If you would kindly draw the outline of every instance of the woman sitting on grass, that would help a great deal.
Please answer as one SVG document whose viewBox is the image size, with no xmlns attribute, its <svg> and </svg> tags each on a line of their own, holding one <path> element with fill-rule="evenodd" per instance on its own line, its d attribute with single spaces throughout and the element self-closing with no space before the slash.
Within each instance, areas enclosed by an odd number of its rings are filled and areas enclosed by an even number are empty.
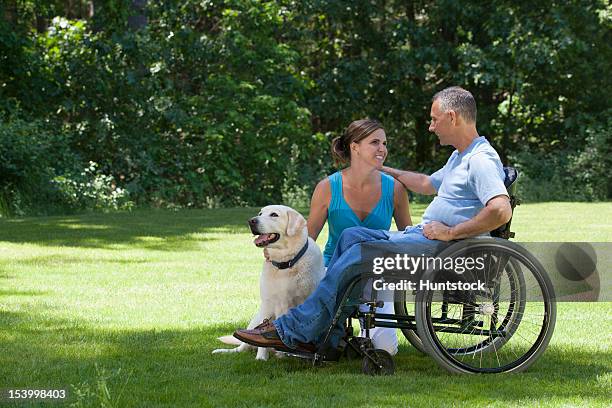
<svg viewBox="0 0 612 408">
<path fill-rule="evenodd" d="M 340 137 L 335 138 L 332 143 L 332 153 L 337 164 L 349 164 L 345 168 L 320 181 L 313 192 L 309 217 L 307 222 L 309 236 L 316 240 L 327 220 L 329 230 L 328 239 L 323 253 L 325 266 L 329 263 L 341 234 L 346 228 L 358 226 L 382 230 L 389 230 L 391 226 L 391 217 L 395 219 L 398 230 L 403 230 L 407 226 L 412 225 L 407 194 L 402 185 L 392 177 L 381 172 L 381 168 L 387 155 L 386 134 L 380 122 L 370 119 L 363 119 L 352 122 Z M 369 330 L 375 348 L 384 349 L 393 355 L 397 353 L 397 334 L 394 328 L 377 328 Z M 394 313 L 392 302 L 386 302 L 383 307 L 376 310 L 380 313 Z"/>
</svg>

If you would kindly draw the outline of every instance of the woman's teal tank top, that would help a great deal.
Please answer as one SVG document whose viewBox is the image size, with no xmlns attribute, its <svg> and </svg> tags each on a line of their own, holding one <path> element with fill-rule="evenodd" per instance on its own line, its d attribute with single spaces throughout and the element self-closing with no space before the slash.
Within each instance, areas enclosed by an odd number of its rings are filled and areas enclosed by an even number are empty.
<svg viewBox="0 0 612 408">
<path fill-rule="evenodd" d="M 339 171 L 328 177 L 331 189 L 331 198 L 328 209 L 328 220 L 327 218 L 329 232 L 328 239 L 323 253 L 325 266 L 327 266 L 333 254 L 340 236 L 344 229 L 355 226 L 360 226 L 372 229 L 385 230 L 390 229 L 394 206 L 394 178 L 381 172 L 382 193 L 379 201 L 374 208 L 362 222 L 343 198 L 342 175 Z"/>
</svg>

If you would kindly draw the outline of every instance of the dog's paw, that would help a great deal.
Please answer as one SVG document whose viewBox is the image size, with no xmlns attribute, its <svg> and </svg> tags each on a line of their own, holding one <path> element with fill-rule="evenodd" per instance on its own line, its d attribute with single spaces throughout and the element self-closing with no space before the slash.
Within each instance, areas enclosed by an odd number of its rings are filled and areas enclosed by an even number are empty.
<svg viewBox="0 0 612 408">
<path fill-rule="evenodd" d="M 280 351 L 275 351 L 275 357 L 278 358 L 282 359 L 283 358 L 287 357 L 287 353 Z"/>
</svg>

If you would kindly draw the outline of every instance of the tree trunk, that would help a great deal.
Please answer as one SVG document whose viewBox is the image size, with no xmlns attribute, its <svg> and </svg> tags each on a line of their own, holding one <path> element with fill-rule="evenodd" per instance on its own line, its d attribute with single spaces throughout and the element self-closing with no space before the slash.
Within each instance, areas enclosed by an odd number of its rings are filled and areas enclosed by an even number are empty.
<svg viewBox="0 0 612 408">
<path fill-rule="evenodd" d="M 92 19 L 94 15 L 94 2 L 95 1 L 91 0 L 87 2 L 87 19 Z"/>
<path fill-rule="evenodd" d="M 14 0 L 12 1 L 8 1 L 5 3 L 4 10 L 4 19 L 12 26 L 16 25 L 17 19 L 17 10 L 16 1 Z"/>
</svg>

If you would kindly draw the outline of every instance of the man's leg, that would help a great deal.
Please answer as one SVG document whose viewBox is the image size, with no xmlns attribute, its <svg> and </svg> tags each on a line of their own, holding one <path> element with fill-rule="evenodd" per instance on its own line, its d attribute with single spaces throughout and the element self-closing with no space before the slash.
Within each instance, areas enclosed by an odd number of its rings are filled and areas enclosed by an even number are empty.
<svg viewBox="0 0 612 408">
<path fill-rule="evenodd" d="M 422 235 L 422 226 L 410 227 L 406 232 L 390 233 L 388 241 L 401 245 L 401 252 L 414 256 L 433 256 L 450 244 L 442 241 L 430 240 Z M 344 334 L 343 326 L 346 319 L 355 311 L 344 308 L 330 336 L 330 340 L 332 347 L 336 347 Z M 345 272 L 342 277 L 344 283 L 338 286 L 339 290 L 345 289 L 348 282 L 354 275 L 360 273 L 361 268 L 349 268 L 348 272 L 353 271 L 352 276 Z M 337 302 L 333 311 L 339 310 L 341 298 L 337 298 Z M 355 245 L 348 251 L 352 251 L 354 247 L 359 250 L 361 256 L 361 245 Z M 315 341 L 319 342 L 323 340 L 323 336 L 326 332 L 322 332 L 321 337 Z M 393 339 L 388 339 L 387 343 L 391 343 Z M 378 343 L 383 343 L 381 338 Z M 376 328 L 379 330 L 383 328 Z M 359 296 L 354 293 L 353 295 Z"/>
<path fill-rule="evenodd" d="M 384 240 L 388 240 L 389 232 L 378 230 L 372 230 L 360 227 L 353 227 L 347 229 L 342 233 L 335 251 L 328 266 L 327 273 L 313 293 L 300 305 L 291 309 L 285 314 L 273 322 L 283 343 L 294 348 L 297 342 L 304 343 L 311 343 L 316 342 L 330 325 L 336 312 L 337 296 L 351 276 L 346 276 L 345 271 L 354 271 L 358 273 L 356 268 L 350 268 L 361 261 L 361 249 L 358 243 Z"/>
<path fill-rule="evenodd" d="M 341 300 L 338 296 L 354 276 L 359 273 L 360 269 L 352 267 L 361 261 L 361 243 L 388 240 L 405 245 L 405 253 L 416 256 L 429 256 L 438 253 L 447 243 L 429 240 L 422 235 L 422 229 L 414 228 L 405 233 L 396 233 L 391 235 L 384 231 L 369 230 L 364 228 L 348 228 L 342 235 L 328 268 L 326 275 L 317 288 L 306 300 L 303 304 L 289 310 L 289 312 L 270 323 L 265 323 L 259 331 L 238 330 L 234 335 L 239 339 L 248 343 L 264 347 L 269 344 L 276 343 L 283 344 L 292 348 L 303 346 L 299 343 L 321 343 L 324 334 L 331 325 L 333 318 Z M 331 345 L 335 347 L 338 343 L 343 334 L 343 320 L 353 312 L 344 308 L 332 331 L 330 338 Z"/>
<path fill-rule="evenodd" d="M 411 248 L 410 252 L 414 255 L 420 255 L 422 254 L 431 256 L 438 253 L 449 244 L 436 241 L 432 241 L 423 236 L 421 226 L 409 228 L 409 231 L 403 234 L 392 234 L 389 241 L 402 243 L 406 242 Z M 370 337 L 372 340 L 374 348 L 386 350 L 392 355 L 396 354 L 398 350 L 398 344 L 397 329 L 384 327 L 375 327 L 370 330 Z M 393 301 L 385 301 L 383 308 L 376 308 L 376 313 L 391 314 L 395 313 Z M 366 305 L 360 305 L 360 311 L 368 311 Z M 365 330 L 362 329 L 360 336 L 365 337 Z"/>
<path fill-rule="evenodd" d="M 318 343 L 322 341 L 326 331 L 330 326 L 341 301 L 340 295 L 354 276 L 360 273 L 360 269 L 352 267 L 361 262 L 361 243 L 386 240 L 406 245 L 405 252 L 415 256 L 429 256 L 437 253 L 448 244 L 443 242 L 430 240 L 422 235 L 422 228 L 418 227 L 411 228 L 407 232 L 390 234 L 385 231 L 377 231 L 358 227 L 354 227 L 344 231 L 328 267 L 327 274 L 318 287 L 304 303 L 294 308 L 273 322 L 283 343 L 291 347 L 295 347 L 295 342 L 306 343 Z M 334 328 L 330 337 L 331 345 L 335 348 L 343 334 L 343 321 L 353 312 L 347 309 L 343 311 Z"/>
</svg>

